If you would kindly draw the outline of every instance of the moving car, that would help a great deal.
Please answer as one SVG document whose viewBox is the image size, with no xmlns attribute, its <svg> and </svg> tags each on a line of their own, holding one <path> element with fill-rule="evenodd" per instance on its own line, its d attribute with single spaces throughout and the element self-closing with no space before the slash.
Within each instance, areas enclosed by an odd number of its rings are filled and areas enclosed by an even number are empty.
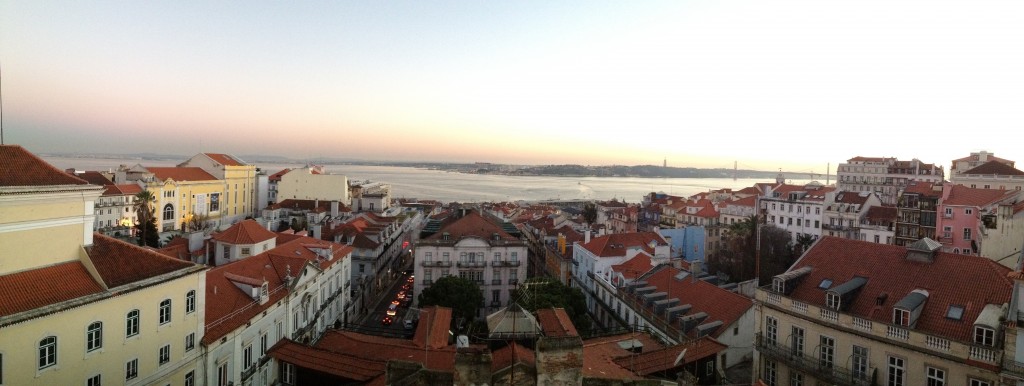
<svg viewBox="0 0 1024 386">
<path fill-rule="evenodd" d="M 393 320 L 390 316 L 385 316 L 381 321 L 382 325 L 388 326 L 392 324 Z"/>
<path fill-rule="evenodd" d="M 395 316 L 397 313 L 397 305 L 395 304 L 390 304 L 388 309 L 385 313 L 389 316 Z"/>
</svg>

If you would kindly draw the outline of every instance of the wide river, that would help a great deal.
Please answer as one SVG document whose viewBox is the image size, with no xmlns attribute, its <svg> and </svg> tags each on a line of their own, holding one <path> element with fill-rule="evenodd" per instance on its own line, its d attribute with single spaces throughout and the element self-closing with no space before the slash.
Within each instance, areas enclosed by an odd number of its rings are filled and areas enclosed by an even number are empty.
<svg viewBox="0 0 1024 386">
<path fill-rule="evenodd" d="M 350 165 L 326 165 L 328 173 L 345 174 L 351 182 L 373 181 L 391 184 L 393 197 L 438 200 L 444 202 L 519 201 L 590 199 L 605 200 L 616 199 L 629 202 L 639 202 L 649 192 L 662 192 L 678 196 L 686 196 L 721 188 L 741 189 L 759 182 L 775 182 L 770 179 L 694 178 L 578 177 L 520 176 L 470 174 L 405 167 Z M 163 161 L 95 158 L 74 158 L 45 156 L 41 157 L 60 169 L 95 170 L 104 171 L 117 168 L 120 164 L 151 166 L 173 166 L 181 161 Z M 270 175 L 285 168 L 303 167 L 303 164 L 256 164 Z M 806 184 L 808 179 L 787 179 L 788 184 Z"/>
</svg>

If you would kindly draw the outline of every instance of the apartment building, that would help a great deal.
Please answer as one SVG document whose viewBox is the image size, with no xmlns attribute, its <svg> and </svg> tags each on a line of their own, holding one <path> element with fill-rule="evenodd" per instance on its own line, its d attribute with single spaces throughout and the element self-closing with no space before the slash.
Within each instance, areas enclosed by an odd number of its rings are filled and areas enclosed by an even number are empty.
<svg viewBox="0 0 1024 386">
<path fill-rule="evenodd" d="M 900 193 L 910 181 L 922 181 L 934 183 L 942 183 L 944 176 L 943 167 L 922 162 L 917 159 L 902 161 L 892 157 L 859 157 L 848 159 L 846 163 L 839 164 L 837 171 L 837 181 L 836 185 L 839 190 L 857 192 L 875 192 L 884 204 L 891 205 L 896 203 Z"/>
<path fill-rule="evenodd" d="M 271 249 L 211 269 L 206 276 L 206 308 L 207 322 L 203 339 L 205 367 L 208 371 L 205 384 L 213 386 L 243 385 L 268 386 L 278 383 L 281 377 L 277 364 L 267 353 L 277 342 L 287 339 L 303 342 L 315 341 L 328 329 L 348 321 L 345 317 L 349 304 L 351 247 L 298 235 L 280 234 Z M 249 220 L 231 228 L 243 228 L 245 223 L 255 223 Z"/>
<path fill-rule="evenodd" d="M 1013 161 L 972 153 L 972 156 L 961 160 L 978 159 L 988 159 L 988 161 L 966 169 L 957 169 L 952 175 L 950 181 L 954 184 L 967 186 L 973 188 L 1010 190 L 1021 190 L 1024 186 L 1024 171 L 1015 168 Z M 977 163 L 954 160 L 954 164 L 964 164 L 971 165 Z"/>
<path fill-rule="evenodd" d="M 896 205 L 897 211 L 895 238 L 895 245 L 904 246 L 914 243 L 923 238 L 937 240 L 936 230 L 937 218 L 937 209 L 942 195 L 943 185 L 920 181 L 911 181 L 901 194 Z"/>
<path fill-rule="evenodd" d="M 486 307 L 481 307 L 481 316 L 508 305 L 513 291 L 521 281 L 526 279 L 528 244 L 511 224 L 498 224 L 473 211 L 465 211 L 461 217 L 451 219 L 446 223 L 434 222 L 428 223 L 415 243 L 414 273 L 415 277 L 415 294 L 430 286 L 433 281 L 449 275 L 455 275 L 477 282 L 483 293 Z"/>
<path fill-rule="evenodd" d="M 325 174 L 323 167 L 306 167 L 291 170 L 280 176 L 280 180 L 277 184 L 277 201 L 288 199 L 331 201 L 338 201 L 344 205 L 350 205 L 351 202 L 347 177 L 343 175 Z"/>
<path fill-rule="evenodd" d="M 105 190 L 55 168 L 20 146 L 0 145 L 0 225 L 0 381 L 5 385 L 89 385 L 112 384 L 141 385 L 196 385 L 204 370 L 199 364 L 201 350 L 196 344 L 202 333 L 204 319 L 205 268 L 93 232 L 95 204 Z"/>
<path fill-rule="evenodd" d="M 1019 246 L 1024 235 L 1024 229 L 1006 232 L 1006 241 L 997 240 L 994 236 L 998 235 L 1000 207 L 1010 208 L 1021 199 L 1021 191 L 974 188 L 947 183 L 943 188 L 938 208 L 939 215 L 937 219 L 938 239 L 948 252 L 979 255 L 998 259 L 1004 256 L 988 256 L 982 253 L 984 249 L 983 241 L 989 241 L 996 243 L 1007 243 L 1012 247 Z M 1007 266 L 1016 266 L 1014 262 Z M 987 240 L 981 236 L 989 236 Z"/>
<path fill-rule="evenodd" d="M 816 239 L 822 235 L 822 223 L 826 195 L 837 189 L 812 182 L 804 186 L 785 184 L 781 184 L 765 189 L 764 194 L 759 200 L 767 224 L 771 224 L 788 231 L 794 244 L 802 234 Z"/>
<path fill-rule="evenodd" d="M 214 176 L 224 184 L 224 193 L 222 200 L 220 214 L 220 223 L 224 228 L 245 218 L 255 216 L 260 207 L 257 206 L 257 169 L 255 165 L 249 164 L 239 158 L 229 154 L 211 153 L 200 153 L 178 165 L 178 167 L 197 167 Z"/>
<path fill-rule="evenodd" d="M 824 236 L 787 271 L 774 277 L 771 283 L 756 290 L 756 325 L 754 375 L 768 385 L 805 384 L 868 385 L 952 385 L 993 386 L 998 384 L 1004 346 L 1002 321 L 1007 317 L 1006 306 L 1011 300 L 1012 281 L 1008 276 L 1010 270 L 984 258 L 943 252 L 939 243 L 927 238 L 903 247 Z"/>
<path fill-rule="evenodd" d="M 860 239 L 860 228 L 870 208 L 881 205 L 880 199 L 872 192 L 856 192 L 834 191 L 826 194 L 822 222 L 822 235 L 833 236 L 854 239 Z"/>
<path fill-rule="evenodd" d="M 598 289 L 599 284 L 595 278 L 610 276 L 612 265 L 621 264 L 639 254 L 644 253 L 650 256 L 654 264 L 668 263 L 670 256 L 670 245 L 660 234 L 653 232 L 639 232 L 635 233 L 623 233 L 599 236 L 592 239 L 585 233 L 583 243 L 574 243 L 572 251 L 572 260 L 573 266 L 572 285 L 582 289 L 585 296 L 588 308 L 592 314 L 598 314 L 601 306 Z M 609 319 L 602 320 L 598 319 L 598 323 L 611 323 Z"/>
</svg>

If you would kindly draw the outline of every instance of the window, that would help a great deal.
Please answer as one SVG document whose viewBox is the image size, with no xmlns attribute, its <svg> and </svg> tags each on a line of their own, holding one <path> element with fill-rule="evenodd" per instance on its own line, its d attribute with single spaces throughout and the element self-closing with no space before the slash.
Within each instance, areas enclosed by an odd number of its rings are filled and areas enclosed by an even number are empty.
<svg viewBox="0 0 1024 386">
<path fill-rule="evenodd" d="M 952 319 L 957 320 L 961 319 L 964 311 L 964 307 L 957 305 L 950 305 L 947 311 L 946 317 Z"/>
<path fill-rule="evenodd" d="M 905 374 L 904 359 L 890 356 L 888 359 L 888 369 L 887 386 L 905 386 Z"/>
<path fill-rule="evenodd" d="M 217 371 L 217 381 L 216 386 L 227 386 L 228 382 L 227 377 L 228 379 L 227 363 L 223 363 L 218 366 Z"/>
<path fill-rule="evenodd" d="M 893 309 L 893 323 L 897 325 L 904 326 L 910 326 L 910 313 L 908 310 L 898 309 Z"/>
<path fill-rule="evenodd" d="M 976 325 L 975 329 L 974 343 L 987 346 L 994 346 L 994 330 Z"/>
<path fill-rule="evenodd" d="M 195 379 L 194 370 L 185 374 L 184 379 L 184 386 L 195 386 Z"/>
<path fill-rule="evenodd" d="M 130 361 L 126 362 L 126 368 L 125 379 L 130 380 L 136 378 L 138 375 L 138 359 L 136 358 Z"/>
<path fill-rule="evenodd" d="M 101 376 L 102 375 L 98 374 L 94 376 L 87 379 L 87 381 L 86 385 L 89 386 L 101 386 Z"/>
<path fill-rule="evenodd" d="M 186 295 L 186 308 L 185 310 L 186 314 L 192 314 L 195 310 L 196 294 L 194 290 L 189 290 Z"/>
<path fill-rule="evenodd" d="M 126 337 L 136 336 L 139 332 L 139 328 L 140 316 L 139 310 L 135 309 L 127 313 L 126 320 Z"/>
<path fill-rule="evenodd" d="M 792 354 L 798 357 L 802 357 L 804 348 L 804 337 L 805 333 L 804 329 L 796 326 L 792 326 L 792 330 L 791 334 L 792 344 L 791 348 Z"/>
<path fill-rule="evenodd" d="M 772 386 L 777 386 L 777 372 L 776 363 L 773 361 L 765 361 L 764 372 L 764 380 L 767 385 Z"/>
<path fill-rule="evenodd" d="M 444 252 L 443 251 L 442 256 L 443 261 L 447 262 L 450 261 L 450 253 L 448 252 Z"/>
<path fill-rule="evenodd" d="M 282 376 L 282 380 L 284 384 L 290 385 L 294 385 L 296 381 L 295 376 L 295 370 L 294 365 L 289 363 L 285 363 L 283 367 Z"/>
<path fill-rule="evenodd" d="M 963 239 L 966 240 L 971 240 L 971 229 L 969 228 L 963 228 Z"/>
<path fill-rule="evenodd" d="M 88 326 L 86 340 L 87 352 L 93 351 L 102 347 L 102 322 L 94 322 Z"/>
<path fill-rule="evenodd" d="M 221 193 L 212 193 L 210 197 L 210 204 L 209 211 L 214 212 L 219 211 L 220 201 L 219 197 Z"/>
<path fill-rule="evenodd" d="M 250 256 L 251 254 L 251 248 L 249 247 L 242 247 L 241 250 L 241 256 Z"/>
<path fill-rule="evenodd" d="M 834 363 L 835 346 L 835 342 L 834 338 L 824 336 L 820 336 L 819 364 L 826 368 L 832 368 Z"/>
<path fill-rule="evenodd" d="M 56 364 L 57 356 L 57 340 L 55 336 L 48 336 L 39 341 L 39 369 L 47 368 Z"/>
<path fill-rule="evenodd" d="M 174 208 L 172 204 L 166 204 L 163 209 L 163 215 L 162 219 L 165 221 L 172 221 L 175 219 L 174 216 Z"/>
<path fill-rule="evenodd" d="M 819 220 L 815 220 L 814 223 L 814 228 L 820 228 L 820 222 Z"/>
<path fill-rule="evenodd" d="M 189 333 L 185 338 L 185 350 L 186 352 L 190 351 L 194 349 L 195 341 L 195 333 Z"/>
<path fill-rule="evenodd" d="M 826 289 L 830 288 L 830 287 L 833 282 L 832 280 L 828 279 L 823 279 L 819 284 L 818 288 L 822 289 Z"/>
<path fill-rule="evenodd" d="M 159 349 L 159 364 L 162 365 L 168 363 L 170 358 L 170 345 L 165 345 Z"/>
<path fill-rule="evenodd" d="M 516 252 L 511 252 L 510 255 L 510 261 L 514 262 L 518 261 L 518 253 Z"/>
<path fill-rule="evenodd" d="M 802 373 L 796 372 L 791 369 L 790 372 L 790 386 L 804 386 L 803 382 L 804 378 Z"/>
<path fill-rule="evenodd" d="M 945 371 L 943 370 L 931 367 L 927 367 L 926 376 L 927 374 L 927 386 L 945 386 Z"/>
<path fill-rule="evenodd" d="M 969 386 L 991 386 L 991 382 L 982 380 L 975 379 L 971 378 L 969 382 Z"/>
<path fill-rule="evenodd" d="M 171 319 L 171 299 L 165 299 L 160 303 L 159 312 L 159 324 L 163 325 L 169 323 Z"/>
<path fill-rule="evenodd" d="M 797 226 L 802 226 L 802 219 L 799 219 L 798 217 L 797 222 Z"/>
<path fill-rule="evenodd" d="M 841 303 L 841 299 L 839 295 L 831 292 L 826 294 L 826 299 L 827 307 L 832 309 L 839 310 Z"/>
<path fill-rule="evenodd" d="M 852 367 L 851 369 L 852 375 L 855 379 L 864 380 L 868 380 L 868 363 L 869 353 L 868 348 L 854 345 L 852 351 L 853 351 L 852 358 Z"/>
<path fill-rule="evenodd" d="M 425 261 L 432 261 L 432 252 L 425 252 Z"/>
<path fill-rule="evenodd" d="M 944 214 L 945 212 L 946 217 L 951 217 L 953 213 L 952 208 L 948 207 L 946 208 Z"/>
<path fill-rule="evenodd" d="M 243 369 L 247 369 L 250 368 L 253 362 L 252 349 L 252 345 L 250 344 L 244 347 L 243 354 Z"/>
<path fill-rule="evenodd" d="M 777 344 L 778 328 L 778 320 L 770 316 L 766 316 L 765 338 L 768 344 L 773 345 Z"/>
</svg>

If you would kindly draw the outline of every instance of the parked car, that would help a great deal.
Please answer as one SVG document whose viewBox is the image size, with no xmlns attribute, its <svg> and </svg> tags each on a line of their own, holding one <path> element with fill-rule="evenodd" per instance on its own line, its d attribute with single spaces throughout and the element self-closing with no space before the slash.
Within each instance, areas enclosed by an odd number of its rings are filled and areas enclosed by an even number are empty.
<svg viewBox="0 0 1024 386">
<path fill-rule="evenodd" d="M 414 328 L 414 321 L 411 319 L 406 319 L 403 324 L 405 329 L 410 330 Z"/>
</svg>

